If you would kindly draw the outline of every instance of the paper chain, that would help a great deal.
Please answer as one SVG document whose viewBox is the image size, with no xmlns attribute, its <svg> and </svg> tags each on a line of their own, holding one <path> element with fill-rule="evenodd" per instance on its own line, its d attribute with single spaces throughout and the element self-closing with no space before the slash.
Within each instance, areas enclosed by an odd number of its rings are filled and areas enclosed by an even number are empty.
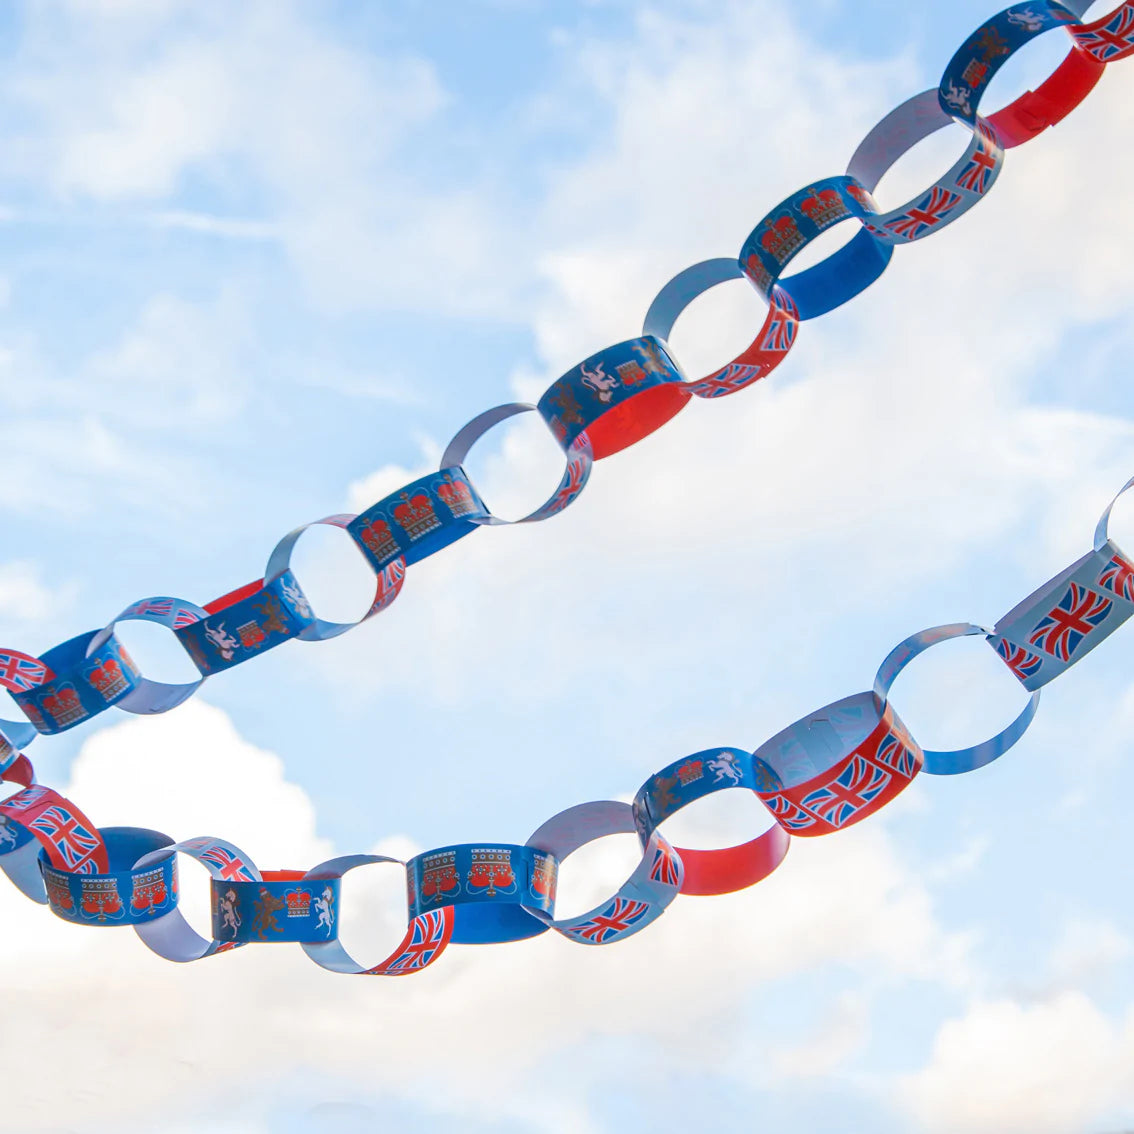
<svg viewBox="0 0 1134 1134">
<path fill-rule="evenodd" d="M 408 566 L 485 525 L 507 523 L 489 511 L 461 467 L 476 440 L 512 415 L 538 410 L 566 453 L 567 470 L 549 501 L 517 523 L 547 519 L 578 498 L 596 461 L 642 439 L 674 416 L 693 395 L 714 399 L 744 389 L 773 370 L 791 350 L 800 322 L 825 314 L 863 291 L 884 271 L 896 247 L 939 231 L 978 202 L 998 178 L 1006 150 L 1027 142 L 1067 115 L 1094 88 L 1107 64 L 1134 55 L 1134 0 L 1089 25 L 1080 22 L 1092 0 L 1033 0 L 1005 9 L 974 32 L 950 61 L 938 87 L 911 98 L 880 122 L 856 150 L 844 175 L 817 181 L 777 206 L 750 232 L 737 259 L 708 260 L 680 273 L 664 287 L 647 312 L 642 336 L 594 354 L 555 382 L 535 405 L 511 403 L 486 411 L 460 430 L 443 455 L 438 472 L 415 481 L 356 516 L 336 514 L 314 522 L 344 528 L 376 573 L 375 601 L 358 623 L 331 623 L 315 616 L 289 564 L 305 525 L 286 535 L 271 553 L 263 578 L 203 606 L 167 596 L 144 599 L 127 608 L 104 629 L 83 634 L 37 656 L 0 650 L 0 679 L 31 723 L 0 722 L 0 777 L 23 788 L 0 804 L 0 867 L 23 892 L 69 922 L 87 925 L 132 925 L 149 948 L 174 961 L 193 960 L 252 942 L 297 942 L 316 963 L 336 972 L 399 975 L 426 968 L 450 944 L 516 941 L 552 929 L 582 944 L 608 944 L 636 933 L 658 917 L 678 894 L 717 895 L 754 885 L 782 863 L 792 837 L 828 834 L 856 823 L 891 801 L 918 773 L 957 774 L 983 766 L 1007 751 L 1028 728 L 1042 689 L 1134 614 L 1134 565 L 1107 536 L 1110 504 L 1099 521 L 1092 550 L 1050 580 L 989 628 L 966 623 L 935 627 L 905 639 L 882 661 L 872 688 L 817 710 L 751 751 L 725 747 L 695 753 L 651 775 L 630 804 L 602 800 L 573 807 L 543 824 L 524 845 L 455 845 L 423 853 L 407 862 L 375 855 L 340 856 L 306 871 L 261 872 L 234 844 L 208 837 L 176 843 L 158 831 L 97 827 L 70 801 L 38 783 L 23 748 L 37 735 L 63 732 L 114 705 L 133 713 L 163 713 L 190 697 L 206 678 L 294 638 L 314 642 L 334 637 L 383 610 L 399 595 Z M 1032 696 L 1015 721 L 991 739 L 965 750 L 942 752 L 922 750 L 887 700 L 893 680 L 915 656 L 939 641 L 981 634 Z M 768 316 L 751 346 L 707 377 L 688 380 L 665 343 L 682 311 L 709 288 L 743 276 L 768 301 Z M 406 873 L 409 923 L 405 939 L 387 959 L 372 967 L 355 962 L 338 941 L 340 878 L 358 865 L 396 862 Z M 582 916 L 556 920 L 553 913 L 558 863 L 588 842 L 616 833 L 637 833 L 643 860 L 616 895 Z M 731 787 L 753 790 L 775 822 L 749 843 L 721 850 L 675 849 L 659 832 L 660 823 L 696 799 Z M 894 163 L 920 141 L 954 121 L 969 128 L 969 142 L 961 158 L 935 185 L 898 209 L 880 212 L 871 192 Z M 1062 26 L 1072 39 L 1069 55 L 1045 82 L 987 119 L 978 114 L 980 99 L 1003 62 L 1039 34 Z M 169 685 L 144 678 L 116 638 L 115 623 L 134 618 L 171 628 L 202 676 L 193 684 Z M 212 936 L 199 937 L 177 909 L 179 850 L 204 864 L 212 876 Z M 825 261 L 784 280 L 783 269 L 819 234 L 848 217 L 861 223 L 855 238 Z"/>
</svg>

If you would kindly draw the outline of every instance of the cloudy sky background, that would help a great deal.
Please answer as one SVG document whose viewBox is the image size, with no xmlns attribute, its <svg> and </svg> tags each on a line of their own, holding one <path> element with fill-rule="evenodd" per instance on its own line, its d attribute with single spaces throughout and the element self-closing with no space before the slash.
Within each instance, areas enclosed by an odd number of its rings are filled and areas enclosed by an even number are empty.
<svg viewBox="0 0 1134 1134">
<path fill-rule="evenodd" d="M 633 335 L 659 286 L 689 262 L 737 252 L 750 227 L 788 193 L 844 169 L 860 138 L 895 104 L 935 83 L 953 50 L 993 9 L 969 0 L 903 10 L 840 0 L 559 4 L 537 0 L 341 3 L 44 2 L 0 5 L 0 442 L 0 642 L 34 653 L 104 622 L 135 598 L 166 593 L 204 602 L 258 575 L 275 540 L 302 521 L 367 505 L 432 467 L 460 424 L 493 403 L 537 394 L 581 357 Z M 1013 153 L 989 199 L 950 229 L 903 250 L 868 294 L 802 330 L 787 362 L 759 387 L 717 403 L 695 402 L 654 437 L 598 466 L 581 501 L 548 524 L 480 531 L 411 570 L 399 601 L 365 626 L 329 644 L 293 643 L 209 682 L 191 703 L 152 721 L 112 713 L 30 749 L 41 779 L 74 798 L 96 822 L 229 837 L 266 870 L 374 848 L 396 854 L 482 838 L 522 843 L 549 815 L 585 799 L 628 798 L 651 772 L 696 749 L 758 743 L 813 708 L 867 687 L 888 648 L 921 627 L 965 619 L 989 623 L 1087 548 L 1098 513 L 1134 469 L 1134 400 L 1124 380 L 1134 338 L 1133 62 L 1123 62 L 1063 125 Z M 682 899 L 648 932 L 608 949 L 583 949 L 553 934 L 509 947 L 454 948 L 428 972 L 404 981 L 333 977 L 282 945 L 175 967 L 149 954 L 133 934 L 84 931 L 1 889 L 5 1124 L 20 1131 L 491 1131 L 736 1130 L 756 1122 L 821 1132 L 1119 1132 L 1134 1125 L 1134 920 L 1127 898 L 1134 634 L 1121 631 L 1046 691 L 1033 730 L 998 764 L 957 780 L 922 778 L 881 816 L 830 839 L 796 840 L 782 870 L 757 888 L 725 899 Z M 972 743 L 1016 715 L 1024 694 L 981 641 L 931 651 L 895 686 L 895 706 L 927 748 Z M 556 484 L 562 457 L 538 421 L 522 420 L 476 449 L 468 470 L 497 511 L 519 516 Z M 749 340 L 763 307 L 741 282 L 696 303 L 671 342 L 690 373 L 724 362 Z M 297 571 L 323 616 L 363 610 L 368 572 L 341 533 L 326 531 L 301 544 Z M 403 931 L 400 879 L 387 867 L 347 880 L 344 940 L 373 964 Z M 634 839 L 619 836 L 571 860 L 562 875 L 560 911 L 577 913 L 619 884 L 636 860 Z M 666 825 L 679 840 L 726 846 L 767 825 L 753 799 L 717 797 Z M 959 128 L 922 145 L 880 185 L 879 200 L 892 207 L 938 176 L 965 144 Z M 1042 80 L 1066 48 L 1054 34 L 1024 50 L 994 82 L 989 110 Z M 193 670 L 156 628 L 131 624 L 121 635 L 148 675 L 173 681 Z M 185 907 L 204 925 L 205 874 L 183 859 Z M 1134 548 L 1134 504 L 1118 506 L 1111 532 Z"/>
</svg>

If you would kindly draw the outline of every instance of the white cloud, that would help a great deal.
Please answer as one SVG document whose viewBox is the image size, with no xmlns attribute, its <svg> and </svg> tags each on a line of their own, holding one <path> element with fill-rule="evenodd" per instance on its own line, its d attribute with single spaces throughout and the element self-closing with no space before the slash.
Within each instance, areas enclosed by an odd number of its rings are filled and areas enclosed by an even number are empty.
<svg viewBox="0 0 1134 1134">
<path fill-rule="evenodd" d="M 54 588 L 44 582 L 40 566 L 34 562 L 22 560 L 0 563 L 0 619 L 8 623 L 15 623 L 46 619 L 58 615 L 74 601 L 74 587 Z"/>
<path fill-rule="evenodd" d="M 1023 1005 L 1010 1000 L 976 1001 L 961 1017 L 945 1022 L 937 1036 L 929 1064 L 900 1083 L 900 1096 L 922 1130 L 954 1134 L 1004 1134 L 1018 1131 L 1033 1134 L 1070 1134 L 1098 1124 L 1111 1108 L 1129 1098 L 1134 1085 L 1134 1026 L 1129 1019 L 1116 1025 L 1079 991 L 1065 991 L 1042 1003 Z"/>
</svg>

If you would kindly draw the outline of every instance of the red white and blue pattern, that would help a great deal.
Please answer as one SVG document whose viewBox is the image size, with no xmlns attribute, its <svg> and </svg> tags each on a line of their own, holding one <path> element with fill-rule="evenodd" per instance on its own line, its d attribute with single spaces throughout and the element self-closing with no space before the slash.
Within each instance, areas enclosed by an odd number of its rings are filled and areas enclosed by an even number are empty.
<svg viewBox="0 0 1134 1134">
<path fill-rule="evenodd" d="M 959 175 L 956 182 L 958 188 L 980 195 L 985 194 L 990 185 L 998 163 L 997 157 L 993 150 L 998 147 L 986 129 L 980 128 L 981 143 Z"/>
<path fill-rule="evenodd" d="M 896 237 L 911 241 L 923 236 L 948 217 L 963 200 L 962 196 L 940 186 L 935 186 L 930 192 L 900 216 L 885 224 L 885 228 Z"/>
<path fill-rule="evenodd" d="M 1134 566 L 1120 555 L 1114 554 L 1107 564 L 1100 576 L 1098 581 L 1101 586 L 1129 602 L 1134 602 Z"/>
<path fill-rule="evenodd" d="M 0 808 L 7 813 L 24 813 L 36 807 L 47 798 L 60 798 L 53 790 L 43 786 L 36 785 L 15 794 L 4 801 Z"/>
<path fill-rule="evenodd" d="M 711 375 L 694 383 L 691 387 L 693 393 L 704 398 L 716 398 L 740 391 L 753 383 L 766 373 L 766 367 L 733 362 Z"/>
<path fill-rule="evenodd" d="M 650 903 L 618 896 L 591 918 L 577 925 L 563 928 L 561 932 L 583 943 L 596 944 L 605 944 L 634 932 L 635 923 L 640 922 L 650 910 Z"/>
<path fill-rule="evenodd" d="M 920 765 L 918 758 L 908 745 L 892 732 L 887 732 L 873 757 L 874 761 L 908 780 L 912 780 Z"/>
<path fill-rule="evenodd" d="M 232 881 L 256 881 L 255 877 L 246 864 L 238 855 L 221 846 L 213 845 L 199 852 L 196 856 L 202 861 L 215 867 L 221 879 Z"/>
<path fill-rule="evenodd" d="M 1110 18 L 1076 32 L 1072 32 L 1073 39 L 1089 54 L 1100 62 L 1107 63 L 1127 55 L 1134 54 L 1134 2 L 1127 1 Z"/>
<path fill-rule="evenodd" d="M 996 651 L 1009 668 L 1022 682 L 1035 675 L 1043 665 L 1043 658 L 1003 638 L 998 638 L 995 644 Z"/>
<path fill-rule="evenodd" d="M 822 787 L 811 792 L 801 800 L 801 805 L 832 826 L 841 827 L 847 824 L 854 816 L 882 793 L 890 785 L 891 776 L 879 766 L 856 753 L 843 771 L 834 779 Z"/>
<path fill-rule="evenodd" d="M 55 675 L 37 658 L 15 651 L 0 651 L 0 684 L 13 693 L 29 692 Z"/>
<path fill-rule="evenodd" d="M 684 867 L 679 857 L 672 846 L 667 842 L 659 837 L 658 845 L 655 851 L 649 874 L 649 880 L 675 887 L 680 888 L 684 873 Z"/>
<path fill-rule="evenodd" d="M 98 834 L 87 829 L 77 817 L 64 807 L 53 804 L 27 823 L 28 828 L 41 835 L 56 849 L 59 865 L 72 873 L 91 874 L 99 872 L 95 859 L 104 845 Z"/>
<path fill-rule="evenodd" d="M 452 916 L 452 907 L 421 913 L 414 918 L 409 931 L 398 952 L 389 960 L 369 971 L 372 975 L 401 975 L 422 970 L 435 959 L 448 943 Z"/>
<path fill-rule="evenodd" d="M 542 518 L 556 514 L 572 503 L 581 492 L 587 482 L 591 461 L 585 456 L 574 456 L 569 460 L 564 477 L 556 493 L 548 503 L 538 511 L 537 515 Z"/>
<path fill-rule="evenodd" d="M 816 825 L 815 817 L 811 815 L 784 795 L 779 793 L 772 794 L 761 794 L 762 799 L 776 817 L 781 826 L 789 830 L 801 831 Z"/>
<path fill-rule="evenodd" d="M 766 351 L 786 352 L 792 347 L 798 326 L 799 318 L 798 310 L 793 300 L 785 293 L 779 293 L 774 300 L 760 349 Z"/>
<path fill-rule="evenodd" d="M 1105 621 L 1113 606 L 1113 601 L 1077 583 L 1071 583 L 1060 602 L 1037 625 L 1028 638 L 1029 643 L 1062 662 L 1068 662 L 1076 649 L 1091 633 Z"/>
</svg>

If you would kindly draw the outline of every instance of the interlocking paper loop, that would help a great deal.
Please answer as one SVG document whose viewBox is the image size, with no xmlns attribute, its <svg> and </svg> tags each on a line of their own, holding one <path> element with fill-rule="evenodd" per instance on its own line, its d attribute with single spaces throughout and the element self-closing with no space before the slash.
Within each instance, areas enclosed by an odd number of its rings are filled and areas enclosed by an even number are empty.
<svg viewBox="0 0 1134 1134">
<path fill-rule="evenodd" d="M 572 806 L 539 827 L 525 845 L 491 841 L 430 849 L 405 863 L 378 855 L 346 855 L 304 871 L 264 871 L 233 843 L 206 836 L 175 843 L 157 831 L 96 827 L 76 805 L 36 780 L 24 749 L 37 736 L 72 729 L 112 706 L 136 713 L 166 712 L 190 696 L 205 679 L 288 641 L 325 641 L 382 611 L 400 594 L 408 567 L 482 527 L 507 523 L 489 511 L 461 467 L 475 443 L 499 423 L 537 410 L 566 454 L 567 468 L 548 501 L 516 523 L 548 519 L 578 499 L 596 461 L 643 439 L 681 411 L 693 395 L 712 399 L 745 389 L 780 365 L 796 341 L 799 324 L 845 304 L 881 275 L 895 251 L 951 224 L 986 196 L 1001 172 L 1006 150 L 1034 138 L 1084 99 L 1109 63 L 1134 55 L 1134 0 L 1089 24 L 1079 23 L 1091 0 L 1034 0 L 1002 10 L 969 37 L 948 63 L 939 88 L 912 97 L 883 119 L 854 152 L 845 174 L 816 180 L 775 208 L 749 233 L 738 259 L 710 259 L 674 275 L 650 305 L 641 336 L 593 354 L 552 384 L 535 406 L 512 402 L 483 412 L 457 432 L 435 471 L 361 512 L 313 521 L 346 530 L 375 574 L 375 599 L 359 621 L 339 624 L 318 619 L 291 568 L 291 556 L 308 523 L 285 535 L 270 554 L 264 577 L 201 606 L 166 595 L 139 600 L 100 630 L 87 632 L 37 655 L 0 649 L 0 679 L 29 722 L 0 721 L 0 778 L 21 788 L 0 804 L 0 868 L 24 894 L 78 925 L 131 926 L 148 947 L 173 962 L 196 960 L 248 944 L 295 942 L 317 965 L 342 974 L 400 975 L 428 968 L 451 944 L 515 942 L 551 930 L 582 944 L 607 945 L 647 928 L 681 895 L 720 894 L 759 883 L 783 862 L 792 837 L 831 834 L 861 821 L 892 801 L 922 771 L 938 775 L 971 772 L 1004 754 L 1032 724 L 1042 687 L 1081 659 L 1134 613 L 1134 564 L 1108 537 L 1109 505 L 1088 551 L 988 628 L 967 621 L 934 627 L 905 638 L 881 662 L 872 688 L 811 712 L 753 750 L 716 746 L 672 762 L 646 780 L 631 804 L 607 800 Z M 924 649 L 969 634 L 985 637 L 1032 696 L 1012 723 L 991 739 L 952 753 L 921 749 L 888 700 L 893 681 Z M 708 376 L 689 381 L 667 345 L 676 320 L 693 300 L 719 284 L 746 277 L 768 304 L 766 319 L 747 350 Z M 342 877 L 352 869 L 395 863 L 408 884 L 405 938 L 385 960 L 368 967 L 356 961 L 339 942 Z M 636 831 L 644 854 L 619 891 L 583 915 L 557 920 L 554 908 L 559 862 L 597 838 Z M 672 847 L 659 828 L 692 801 L 732 787 L 754 792 L 766 808 L 768 828 L 740 846 L 711 850 Z M 880 211 L 871 194 L 884 174 L 917 143 L 955 121 L 969 129 L 967 147 L 941 179 L 899 209 Z M 1044 83 L 986 119 L 977 114 L 981 98 L 1003 61 L 1039 34 L 1061 28 L 1071 37 L 1068 57 Z M 116 639 L 115 625 L 134 618 L 170 628 L 202 674 L 197 682 L 168 685 L 145 678 Z M 177 853 L 194 857 L 211 874 L 211 936 L 198 935 L 178 909 Z M 783 280 L 782 273 L 806 244 L 844 219 L 861 226 L 848 244 L 819 264 Z"/>
</svg>

